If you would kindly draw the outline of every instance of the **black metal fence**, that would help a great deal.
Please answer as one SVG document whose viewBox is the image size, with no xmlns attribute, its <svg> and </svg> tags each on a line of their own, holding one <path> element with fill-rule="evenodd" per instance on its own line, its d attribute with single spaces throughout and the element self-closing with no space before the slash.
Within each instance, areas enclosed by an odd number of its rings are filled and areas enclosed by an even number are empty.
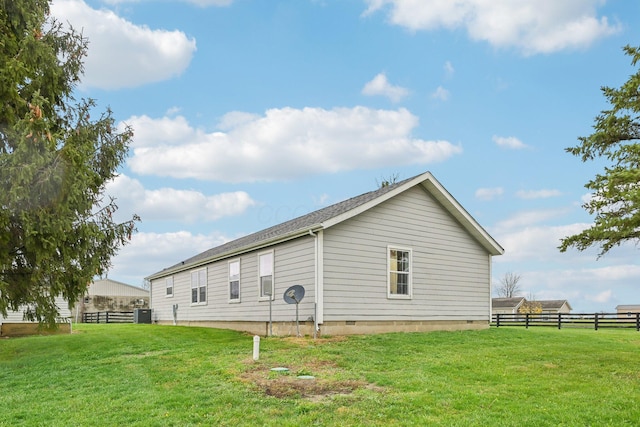
<svg viewBox="0 0 640 427">
<path fill-rule="evenodd" d="M 103 312 L 83 313 L 82 318 L 82 323 L 134 323 L 134 311 L 122 312 L 113 312 L 107 311 Z"/>
<path fill-rule="evenodd" d="M 605 328 L 633 328 L 640 332 L 640 313 L 559 313 L 555 314 L 543 313 L 532 313 L 522 314 L 519 313 L 515 314 L 494 314 L 492 317 L 492 325 L 497 327 L 510 326 L 519 326 L 527 328 L 532 327 L 554 327 L 561 329 L 566 327 L 598 329 Z"/>
</svg>

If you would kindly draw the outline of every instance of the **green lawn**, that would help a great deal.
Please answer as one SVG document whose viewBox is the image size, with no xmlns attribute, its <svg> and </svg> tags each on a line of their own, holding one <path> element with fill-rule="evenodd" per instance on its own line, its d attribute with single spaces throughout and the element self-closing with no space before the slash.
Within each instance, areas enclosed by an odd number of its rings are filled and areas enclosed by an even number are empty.
<svg viewBox="0 0 640 427">
<path fill-rule="evenodd" d="M 71 335 L 0 339 L 0 426 L 239 426 L 307 426 L 311 425 L 360 426 L 432 425 L 457 426 L 637 426 L 640 420 L 640 334 L 634 330 L 577 330 L 494 328 L 482 331 L 393 334 L 320 339 L 262 338 L 260 360 L 253 362 L 251 335 L 215 329 L 131 324 L 115 325 L 75 325 Z M 271 371 L 272 367 L 289 367 L 288 374 Z M 297 375 L 312 376 L 316 379 L 297 379 Z"/>
</svg>

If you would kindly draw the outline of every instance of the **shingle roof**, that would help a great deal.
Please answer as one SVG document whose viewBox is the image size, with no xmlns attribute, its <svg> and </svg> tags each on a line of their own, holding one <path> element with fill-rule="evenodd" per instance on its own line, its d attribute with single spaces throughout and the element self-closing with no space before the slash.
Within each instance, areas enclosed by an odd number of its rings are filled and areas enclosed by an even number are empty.
<svg viewBox="0 0 640 427">
<path fill-rule="evenodd" d="M 243 248 L 263 241 L 267 241 L 280 236 L 284 236 L 297 231 L 307 231 L 312 227 L 321 224 L 322 222 L 347 212 L 359 206 L 377 198 L 386 193 L 409 181 L 416 177 L 412 177 L 402 181 L 382 187 L 377 190 L 365 193 L 360 195 L 326 207 L 248 235 L 207 250 L 170 267 L 167 269 L 173 269 L 179 266 L 193 264 L 199 261 L 207 259 Z"/>
<path fill-rule="evenodd" d="M 492 308 L 515 308 L 519 306 L 526 299 L 523 297 L 515 297 L 511 298 L 492 298 Z"/>
<path fill-rule="evenodd" d="M 536 302 L 540 303 L 543 310 L 555 309 L 559 309 L 565 304 L 567 304 L 569 309 L 571 309 L 571 308 L 567 300 L 540 300 Z"/>
<path fill-rule="evenodd" d="M 478 239 L 492 254 L 502 254 L 503 250 L 498 243 L 494 241 L 436 180 L 429 172 L 422 174 L 391 184 L 329 206 L 226 243 L 198 254 L 152 275 L 148 279 L 160 277 L 165 274 L 179 270 L 215 259 L 236 254 L 244 250 L 253 249 L 289 238 L 296 237 L 311 230 L 315 231 L 328 226 L 331 221 L 338 222 L 343 216 L 367 207 L 369 202 L 375 203 L 376 199 L 383 200 L 387 197 L 391 197 L 394 191 L 404 191 L 403 187 L 409 188 L 414 185 L 428 181 L 433 191 L 438 194 L 433 195 Z M 415 180 L 415 184 L 410 183 Z"/>
</svg>

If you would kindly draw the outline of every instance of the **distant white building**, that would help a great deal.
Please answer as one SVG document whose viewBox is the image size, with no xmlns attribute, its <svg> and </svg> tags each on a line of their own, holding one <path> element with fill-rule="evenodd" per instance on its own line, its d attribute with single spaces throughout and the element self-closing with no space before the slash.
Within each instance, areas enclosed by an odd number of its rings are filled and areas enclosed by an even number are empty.
<svg viewBox="0 0 640 427">
<path fill-rule="evenodd" d="M 636 313 L 640 313 L 640 304 L 633 304 L 629 305 L 620 305 L 616 306 L 616 311 L 618 315 L 618 317 L 635 317 Z"/>
<path fill-rule="evenodd" d="M 149 291 L 145 289 L 106 278 L 108 279 L 104 279 L 94 280 L 89 286 L 82 300 L 77 303 L 73 313 L 75 318 L 78 322 L 83 313 L 91 313 L 108 311 L 111 312 L 127 312 L 132 311 L 136 308 L 149 308 Z"/>
<path fill-rule="evenodd" d="M 15 311 L 9 311 L 6 317 L 0 316 L 0 336 L 13 336 L 30 335 L 38 333 L 43 333 L 46 331 L 40 331 L 39 328 L 38 322 L 26 320 L 24 316 L 28 306 L 23 306 Z M 64 324 L 71 317 L 71 313 L 68 302 L 61 296 L 54 299 L 59 312 L 60 323 L 65 325 L 59 329 L 62 332 L 70 331 L 68 324 Z"/>
</svg>

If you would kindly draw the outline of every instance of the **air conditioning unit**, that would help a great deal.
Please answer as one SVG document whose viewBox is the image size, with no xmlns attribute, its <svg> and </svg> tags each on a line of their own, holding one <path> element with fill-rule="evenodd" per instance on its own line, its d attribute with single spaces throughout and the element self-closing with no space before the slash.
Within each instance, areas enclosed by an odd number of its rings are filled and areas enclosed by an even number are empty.
<svg viewBox="0 0 640 427">
<path fill-rule="evenodd" d="M 135 309 L 134 310 L 134 323 L 149 324 L 151 324 L 151 309 L 145 309 L 137 308 Z"/>
</svg>

